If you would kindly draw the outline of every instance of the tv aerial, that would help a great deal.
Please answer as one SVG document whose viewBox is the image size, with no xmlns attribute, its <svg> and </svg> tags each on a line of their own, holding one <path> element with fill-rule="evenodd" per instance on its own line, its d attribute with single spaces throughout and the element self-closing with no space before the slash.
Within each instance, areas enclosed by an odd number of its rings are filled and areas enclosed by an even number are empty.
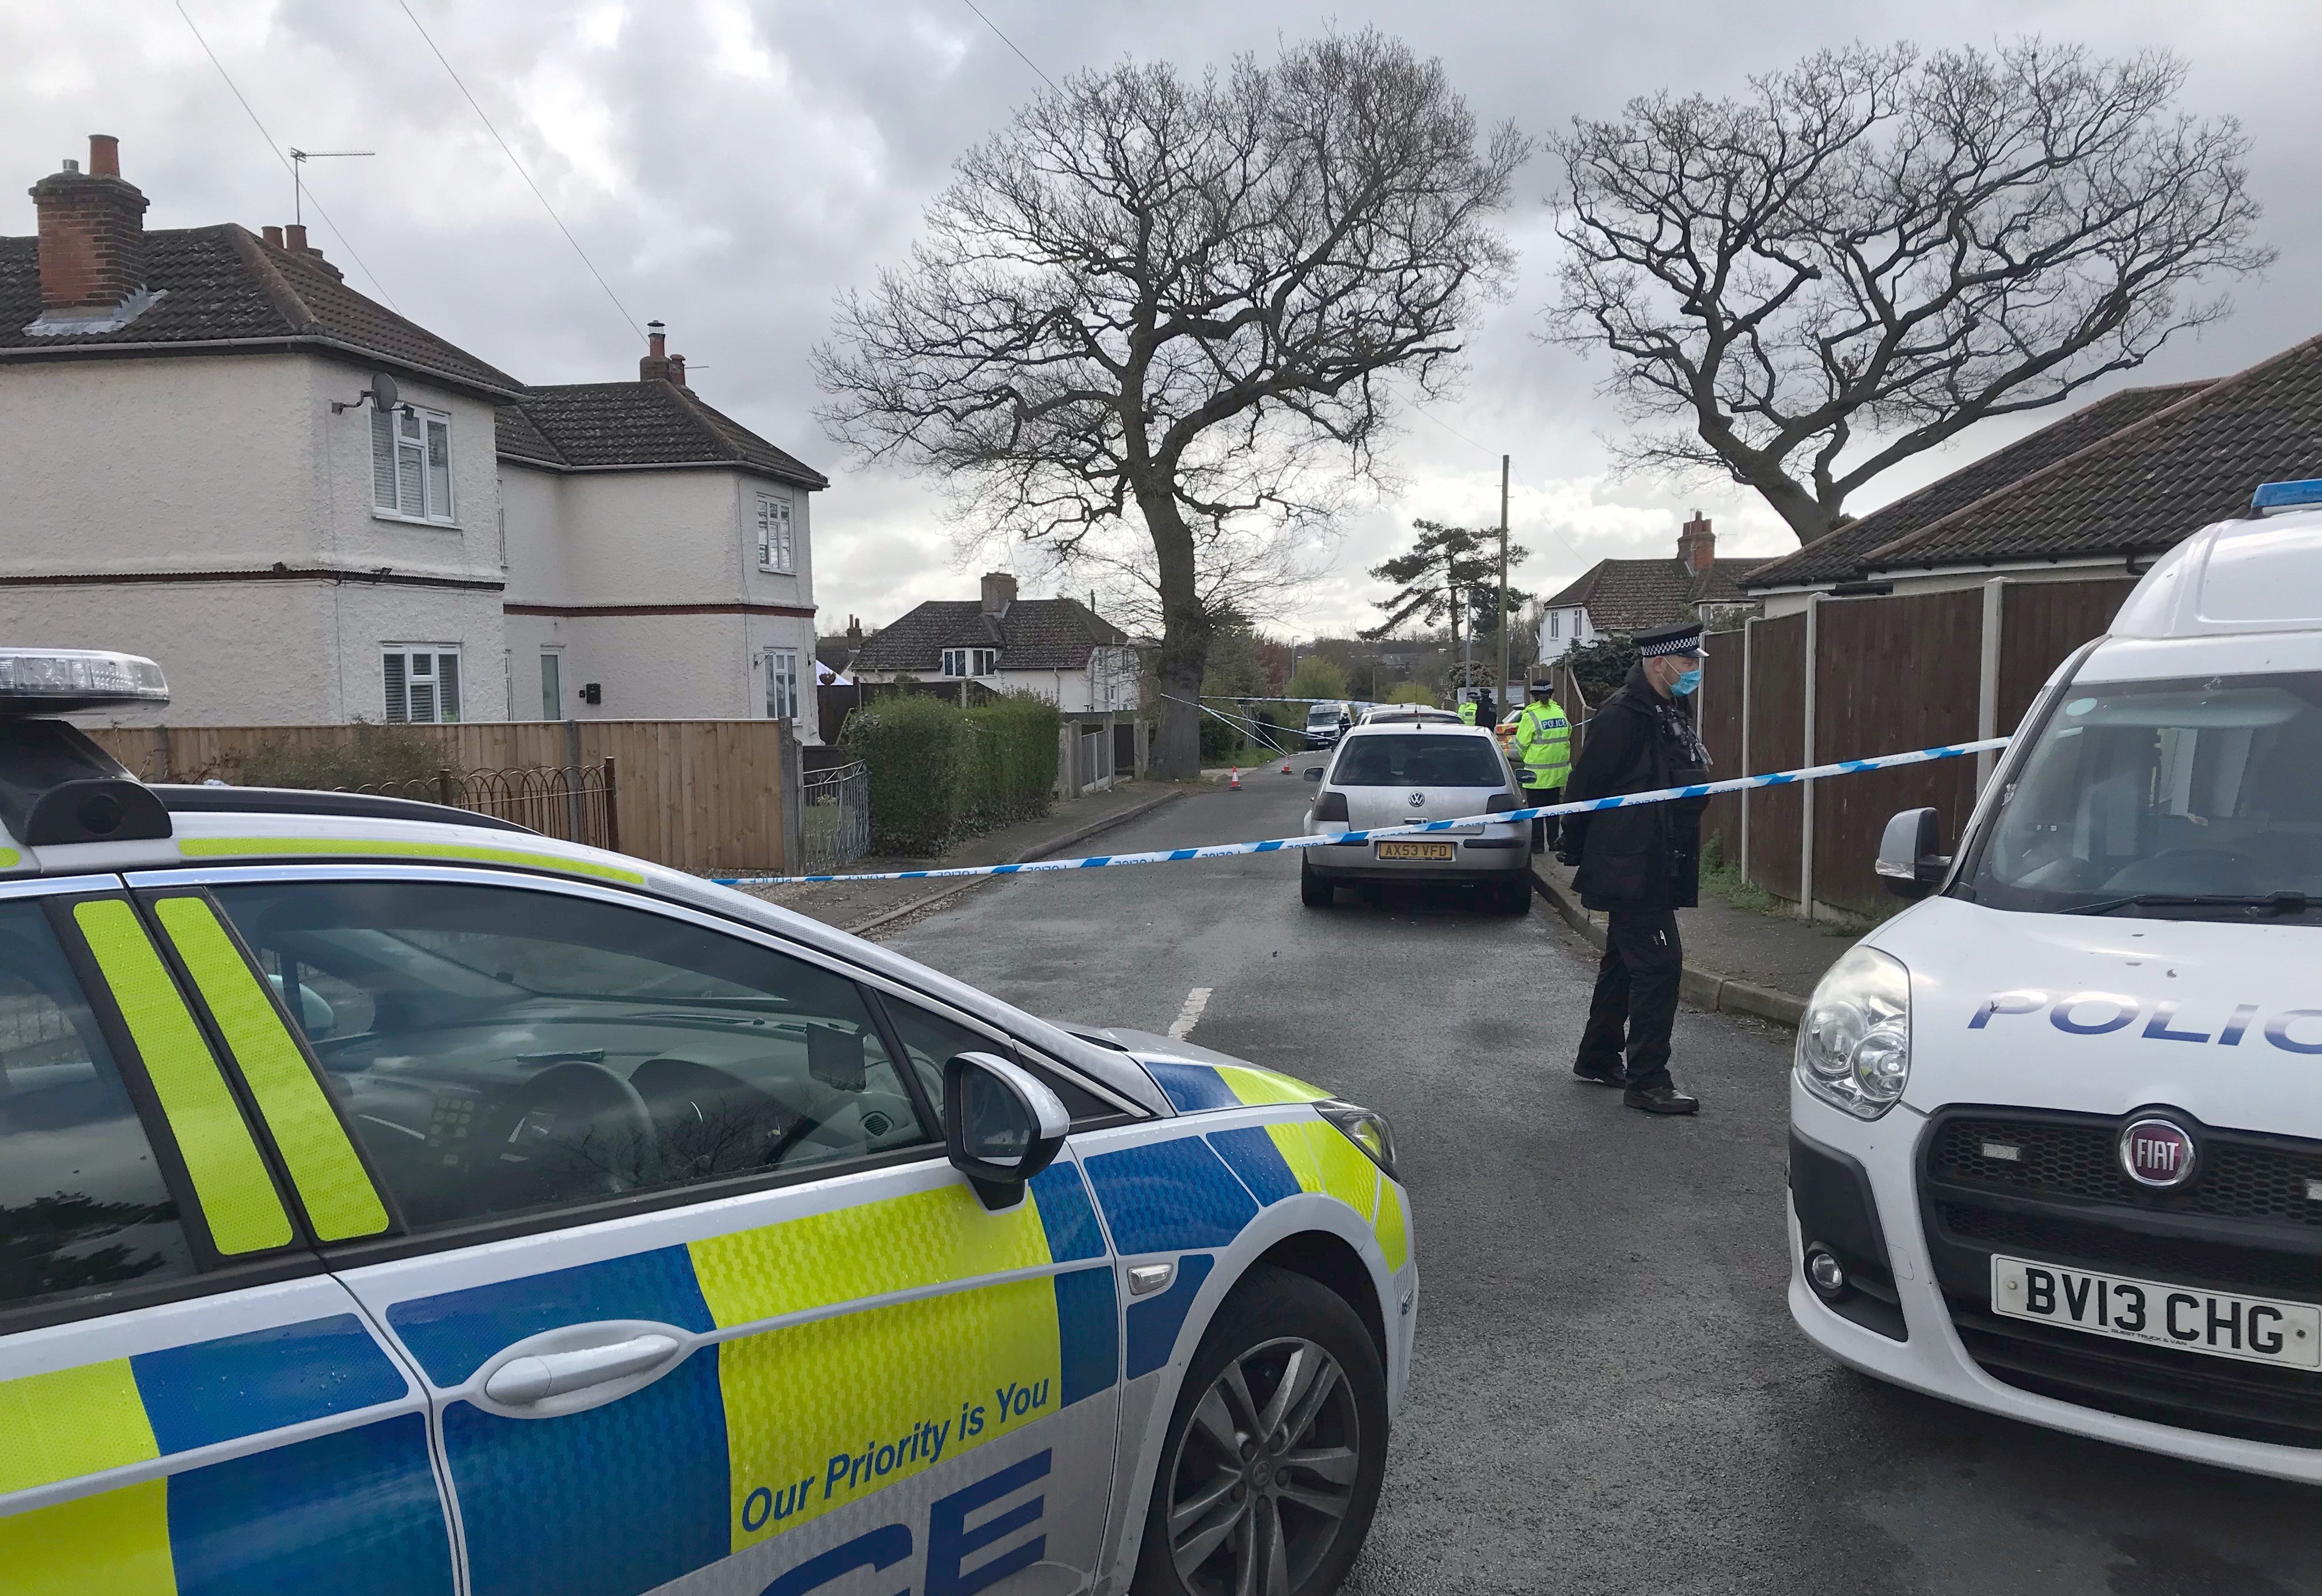
<svg viewBox="0 0 2322 1596">
<path fill-rule="evenodd" d="M 303 226 L 303 165 L 309 160 L 368 157 L 376 155 L 375 150 L 309 151 L 292 147 L 288 150 L 293 163 L 294 185 L 294 223 Z"/>
</svg>

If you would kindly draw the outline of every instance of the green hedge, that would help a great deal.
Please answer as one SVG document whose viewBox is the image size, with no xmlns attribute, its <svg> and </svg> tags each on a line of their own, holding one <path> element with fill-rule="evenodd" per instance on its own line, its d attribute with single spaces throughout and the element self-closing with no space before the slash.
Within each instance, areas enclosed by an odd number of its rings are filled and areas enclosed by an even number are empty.
<svg viewBox="0 0 2322 1596">
<path fill-rule="evenodd" d="M 956 838 L 1048 811 L 1057 774 L 1059 713 L 1044 700 L 1012 696 L 967 710 L 930 696 L 900 696 L 875 700 L 849 716 L 840 743 L 868 765 L 872 852 L 886 855 L 930 856 Z"/>
</svg>

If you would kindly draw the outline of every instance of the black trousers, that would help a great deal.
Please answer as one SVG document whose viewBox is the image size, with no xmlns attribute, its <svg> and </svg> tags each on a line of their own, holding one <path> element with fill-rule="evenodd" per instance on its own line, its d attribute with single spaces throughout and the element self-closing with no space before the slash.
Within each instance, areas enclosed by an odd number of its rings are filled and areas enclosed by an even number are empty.
<svg viewBox="0 0 2322 1596">
<path fill-rule="evenodd" d="M 1532 821 L 1532 845 L 1535 853 L 1546 853 L 1553 848 L 1558 834 L 1558 817 L 1549 816 Z M 1528 788 L 1523 789 L 1523 807 L 1531 807 L 1554 805 L 1561 801 L 1563 790 L 1562 787 L 1543 789 Z"/>
<path fill-rule="evenodd" d="M 1674 911 L 1613 911 L 1607 917 L 1607 936 L 1577 1062 L 1595 1073 L 1621 1073 L 1624 1047 L 1626 1081 L 1632 1089 L 1670 1085 L 1668 1068 L 1674 1017 L 1678 1001 L 1683 953 Z"/>
</svg>

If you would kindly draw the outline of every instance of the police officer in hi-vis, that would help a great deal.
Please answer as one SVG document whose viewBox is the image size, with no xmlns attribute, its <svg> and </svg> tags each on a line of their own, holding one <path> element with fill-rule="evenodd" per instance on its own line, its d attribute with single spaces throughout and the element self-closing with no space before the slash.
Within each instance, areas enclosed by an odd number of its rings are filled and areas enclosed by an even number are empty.
<svg viewBox="0 0 2322 1596">
<path fill-rule="evenodd" d="M 1658 1115 L 1692 1115 L 1699 1102 L 1674 1087 L 1668 1065 L 1683 962 L 1675 910 L 1697 902 L 1699 824 L 1705 799 L 1695 798 L 1565 816 L 1559 857 L 1577 869 L 1575 886 L 1586 907 L 1607 914 L 1607 940 L 1573 1073 L 1581 1081 L 1623 1088 L 1626 1106 Z M 1566 802 L 1686 786 L 1707 781 L 1708 755 L 1696 728 L 1691 698 L 1701 679 L 1705 652 L 1700 625 L 1689 622 L 1634 635 L 1641 657 L 1623 685 L 1595 712 L 1565 790 Z"/>
</svg>

